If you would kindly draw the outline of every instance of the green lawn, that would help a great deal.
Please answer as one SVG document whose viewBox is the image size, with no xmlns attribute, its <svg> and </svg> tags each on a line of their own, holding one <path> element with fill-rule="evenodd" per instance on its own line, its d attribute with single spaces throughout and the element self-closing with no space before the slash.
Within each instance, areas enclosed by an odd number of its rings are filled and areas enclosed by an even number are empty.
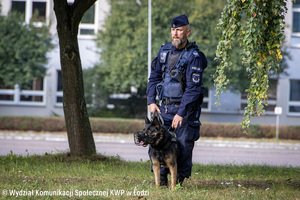
<svg viewBox="0 0 300 200">
<path fill-rule="evenodd" d="M 277 167 L 250 165 L 237 166 L 235 165 L 203 165 L 195 164 L 193 168 L 192 177 L 186 181 L 181 189 L 178 185 L 174 191 L 164 187 L 157 189 L 153 186 L 154 177 L 150 169 L 150 162 L 126 162 L 121 160 L 117 157 L 105 157 L 101 155 L 97 155 L 87 158 L 76 158 L 63 154 L 51 155 L 49 154 L 41 156 L 36 155 L 30 156 L 19 156 L 12 154 L 0 157 L 0 199 L 15 199 L 18 194 L 18 199 L 261 199 L 300 199 L 300 168 L 284 167 Z"/>
</svg>

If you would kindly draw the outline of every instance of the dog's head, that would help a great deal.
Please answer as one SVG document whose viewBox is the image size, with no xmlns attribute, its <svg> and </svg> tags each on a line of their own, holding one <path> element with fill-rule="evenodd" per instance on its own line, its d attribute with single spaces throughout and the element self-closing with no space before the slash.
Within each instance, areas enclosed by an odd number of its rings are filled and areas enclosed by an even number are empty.
<svg viewBox="0 0 300 200">
<path fill-rule="evenodd" d="M 156 111 L 153 116 L 151 122 L 146 115 L 145 120 L 145 127 L 143 131 L 138 132 L 134 133 L 134 140 L 136 145 L 142 146 L 146 147 L 149 143 L 150 145 L 156 143 L 162 136 L 163 127 L 163 123 L 162 119 L 157 111 Z"/>
</svg>

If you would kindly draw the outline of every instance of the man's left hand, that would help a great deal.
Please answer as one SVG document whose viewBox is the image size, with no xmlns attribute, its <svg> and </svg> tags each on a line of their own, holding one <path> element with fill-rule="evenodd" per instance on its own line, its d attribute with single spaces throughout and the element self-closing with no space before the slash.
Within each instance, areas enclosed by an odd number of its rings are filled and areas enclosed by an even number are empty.
<svg viewBox="0 0 300 200">
<path fill-rule="evenodd" d="M 183 119 L 184 118 L 176 114 L 173 119 L 172 124 L 172 128 L 174 128 L 174 129 L 178 127 L 179 124 L 179 127 L 181 127 Z"/>
</svg>

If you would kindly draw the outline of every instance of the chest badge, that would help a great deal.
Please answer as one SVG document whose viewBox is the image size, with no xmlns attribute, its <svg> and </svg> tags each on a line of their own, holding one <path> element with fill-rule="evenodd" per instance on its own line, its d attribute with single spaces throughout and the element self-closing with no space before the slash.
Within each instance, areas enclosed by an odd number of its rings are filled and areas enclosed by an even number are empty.
<svg viewBox="0 0 300 200">
<path fill-rule="evenodd" d="M 166 52 L 162 52 L 160 55 L 160 61 L 161 63 L 165 63 L 167 54 Z"/>
</svg>

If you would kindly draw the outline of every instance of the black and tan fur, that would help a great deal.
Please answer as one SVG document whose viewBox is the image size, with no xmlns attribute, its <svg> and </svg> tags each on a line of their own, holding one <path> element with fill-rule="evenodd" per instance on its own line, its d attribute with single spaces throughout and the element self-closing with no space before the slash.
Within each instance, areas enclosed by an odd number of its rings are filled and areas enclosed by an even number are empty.
<svg viewBox="0 0 300 200">
<path fill-rule="evenodd" d="M 151 158 L 153 166 L 153 170 L 155 178 L 155 184 L 157 188 L 160 186 L 160 166 L 166 167 L 170 169 L 171 179 L 171 189 L 175 189 L 174 188 L 176 184 L 177 172 L 177 144 L 176 140 L 173 135 L 171 135 L 169 131 L 164 128 L 162 123 L 161 118 L 157 112 L 155 112 L 151 122 L 146 116 L 145 121 L 145 126 L 144 130 L 135 134 L 135 142 L 136 144 L 145 146 L 150 145 L 150 150 Z"/>
</svg>

